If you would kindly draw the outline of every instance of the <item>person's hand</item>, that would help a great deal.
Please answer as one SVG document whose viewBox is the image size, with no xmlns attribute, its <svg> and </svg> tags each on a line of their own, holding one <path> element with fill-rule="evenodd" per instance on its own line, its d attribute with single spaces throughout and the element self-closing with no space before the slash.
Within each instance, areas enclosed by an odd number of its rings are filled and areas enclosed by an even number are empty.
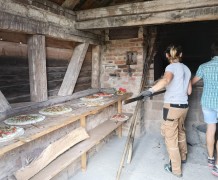
<svg viewBox="0 0 218 180">
<path fill-rule="evenodd" d="M 144 91 L 142 91 L 139 95 L 139 96 L 150 97 L 152 95 L 152 91 L 148 90 Z"/>
</svg>

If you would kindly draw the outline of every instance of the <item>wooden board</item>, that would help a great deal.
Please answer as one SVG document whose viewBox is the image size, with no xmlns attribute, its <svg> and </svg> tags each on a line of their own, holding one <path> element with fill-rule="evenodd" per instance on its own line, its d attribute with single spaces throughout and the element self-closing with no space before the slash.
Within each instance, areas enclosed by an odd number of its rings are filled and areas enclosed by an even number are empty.
<svg viewBox="0 0 218 180">
<path fill-rule="evenodd" d="M 30 78 L 29 76 L 30 84 L 30 91 L 31 101 L 35 102 L 39 102 L 46 101 L 48 98 L 47 85 L 47 81 L 46 62 L 46 57 L 45 40 L 45 36 L 39 35 L 34 35 L 29 37 L 28 42 L 28 56 L 29 68 L 29 72 Z"/>
<path fill-rule="evenodd" d="M 0 112 L 3 112 L 11 109 L 11 107 L 8 102 L 6 98 L 4 96 L 0 90 Z"/>
<path fill-rule="evenodd" d="M 86 30 L 91 29 L 109 28 L 134 26 L 149 25 L 164 24 L 181 23 L 199 21 L 217 20 L 218 18 L 218 5 L 214 5 L 216 6 L 208 7 L 196 8 L 188 9 L 176 10 L 160 12 L 140 14 L 134 15 L 114 16 L 90 20 L 78 22 L 77 21 L 76 28 L 81 30 L 86 29 Z"/>
<path fill-rule="evenodd" d="M 15 178 L 16 176 L 17 180 L 27 180 L 29 179 L 36 174 L 42 169 L 46 166 L 57 157 L 71 147 L 80 142 L 88 138 L 89 136 L 85 130 L 85 129 L 81 127 L 74 130 L 70 133 L 58 140 L 51 144 L 40 154 L 38 158 L 33 161 L 27 166 L 19 170 L 15 173 Z"/>
<path fill-rule="evenodd" d="M 59 91 L 58 94 L 60 96 L 65 96 L 70 95 L 73 93 L 78 77 L 84 60 L 85 56 L 86 53 L 89 45 L 88 43 L 84 43 L 75 47 L 73 54 L 73 55 L 69 64 L 64 78 Z"/>
<path fill-rule="evenodd" d="M 91 44 L 100 44 L 101 41 L 98 35 L 93 34 L 95 33 L 83 32 L 75 29 L 73 25 L 70 27 L 63 26 L 61 25 L 38 20 L 33 19 L 35 18 L 30 18 L 26 16 L 26 12 L 28 14 L 29 9 L 25 11 L 20 11 L 18 15 L 10 13 L 17 8 L 18 9 L 19 4 L 13 3 L 12 3 L 8 7 L 12 6 L 10 10 L 6 10 L 5 12 L 0 12 L 0 29 L 3 30 L 12 31 L 29 34 L 39 34 L 44 35 L 47 37 L 56 38 L 56 39 L 72 41 L 79 42 L 87 42 Z M 60 16 L 63 18 L 56 21 L 65 22 L 71 22 L 71 20 L 65 17 Z M 44 14 L 43 10 L 42 13 L 39 8 L 37 9 L 39 14 Z M 7 2 L 4 2 L 4 7 L 7 7 Z M 55 15 L 55 19 L 59 18 Z M 25 6 L 21 9 L 24 10 Z M 35 8 L 34 11 L 36 10 Z"/>
<path fill-rule="evenodd" d="M 149 1 L 133 3 L 128 3 L 120 5 L 105 7 L 100 8 L 96 9 L 91 9 L 87 10 L 79 11 L 76 12 L 77 16 L 77 21 L 86 21 L 86 20 L 102 18 L 116 16 L 123 16 L 134 15 L 138 14 L 138 15 L 142 14 L 153 13 L 162 12 L 169 11 L 186 9 L 197 8 L 212 7 L 216 5 L 218 5 L 218 1 L 216 0 L 192 0 L 194 1 L 186 0 L 182 0 L 178 1 L 172 0 L 156 0 L 154 1 Z"/>
<path fill-rule="evenodd" d="M 45 168 L 33 177 L 31 180 L 35 180 L 47 178 L 45 179 L 48 180 L 55 176 L 78 158 L 88 151 L 90 149 L 95 145 L 97 144 L 114 130 L 122 124 L 124 122 L 120 122 L 116 123 L 112 121 L 109 120 L 105 121 L 105 122 L 93 129 L 89 132 L 88 133 L 90 136 L 90 138 L 82 142 L 75 146 L 65 153 L 56 159 Z M 129 116 L 131 118 L 131 114 L 124 114 Z"/>
<path fill-rule="evenodd" d="M 128 98 L 133 94 L 131 93 L 126 93 L 125 95 L 119 96 L 115 96 L 110 98 L 110 101 L 101 106 L 85 108 L 76 109 L 76 110 L 69 113 L 65 115 L 54 117 L 48 117 L 43 121 L 38 123 L 37 126 L 25 131 L 25 135 L 21 138 L 26 139 L 28 140 L 26 141 L 21 141 L 9 142 L 4 146 L 0 146 L 0 156 L 1 156 L 8 152 L 21 146 L 25 144 L 41 137 L 56 130 L 66 126 L 76 121 L 81 119 L 82 117 L 90 115 L 95 114 L 107 107 L 108 107 L 116 103 L 120 100 L 123 100 Z M 39 111 L 30 111 L 29 109 L 28 113 L 36 113 Z M 65 104 L 72 104 L 72 101 L 69 101 Z M 20 112 L 19 110 L 18 108 L 18 112 Z"/>
<path fill-rule="evenodd" d="M 79 0 L 65 0 L 61 6 L 65 8 L 72 9 L 79 3 Z"/>
<path fill-rule="evenodd" d="M 91 77 L 92 83 L 92 88 L 100 88 L 100 61 L 101 47 L 99 46 L 93 46 L 92 49 L 92 79 Z"/>
</svg>

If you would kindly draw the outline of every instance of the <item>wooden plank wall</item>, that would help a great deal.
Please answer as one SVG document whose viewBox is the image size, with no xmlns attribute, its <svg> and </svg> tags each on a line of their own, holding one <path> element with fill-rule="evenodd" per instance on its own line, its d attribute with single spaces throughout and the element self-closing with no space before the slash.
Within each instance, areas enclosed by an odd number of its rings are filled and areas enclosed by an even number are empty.
<svg viewBox="0 0 218 180">
<path fill-rule="evenodd" d="M 25 35 L 13 33 L 14 35 L 10 33 L 0 32 L 0 89 L 10 103 L 30 101 L 30 95 L 29 72 L 27 54 L 27 44 L 26 46 L 27 39 Z M 48 86 L 49 96 L 57 95 L 59 89 L 66 71 L 68 64 L 73 52 L 74 43 L 70 42 L 64 42 L 56 41 L 52 39 L 46 39 L 46 54 L 47 58 L 46 60 L 47 72 Z M 92 57 L 92 50 L 90 46 L 87 53 L 83 64 L 79 76 L 74 92 L 76 92 L 90 88 L 91 88 Z"/>
</svg>

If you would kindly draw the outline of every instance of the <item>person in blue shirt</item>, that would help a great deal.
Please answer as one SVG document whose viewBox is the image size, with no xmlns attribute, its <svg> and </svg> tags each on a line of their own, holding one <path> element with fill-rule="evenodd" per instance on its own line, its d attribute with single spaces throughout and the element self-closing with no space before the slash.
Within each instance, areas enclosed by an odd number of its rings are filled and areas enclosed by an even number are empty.
<svg viewBox="0 0 218 180">
<path fill-rule="evenodd" d="M 208 155 L 208 166 L 213 168 L 211 173 L 217 176 L 218 176 L 218 162 L 217 160 L 215 164 L 214 151 L 215 137 L 216 127 L 216 123 L 218 123 L 218 41 L 217 41 L 212 44 L 211 48 L 212 52 L 212 59 L 209 61 L 205 63 L 200 65 L 197 71 L 195 76 L 192 80 L 192 84 L 198 83 L 197 82 L 201 79 L 202 79 L 204 84 L 203 89 L 201 100 L 202 111 L 204 116 L 204 120 L 207 125 L 206 138 L 207 147 Z M 217 158 L 218 156 L 218 143 L 217 145 Z"/>
</svg>

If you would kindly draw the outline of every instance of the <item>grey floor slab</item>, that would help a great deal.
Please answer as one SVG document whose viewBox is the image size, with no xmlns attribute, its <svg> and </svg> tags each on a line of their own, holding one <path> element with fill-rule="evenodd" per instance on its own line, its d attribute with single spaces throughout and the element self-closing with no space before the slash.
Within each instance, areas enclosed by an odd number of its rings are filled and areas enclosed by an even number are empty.
<svg viewBox="0 0 218 180">
<path fill-rule="evenodd" d="M 125 166 L 122 171 L 120 180 L 172 180 L 176 179 L 187 180 L 209 180 L 218 179 L 218 178 L 211 174 L 211 170 L 207 167 L 207 163 L 206 161 L 207 157 L 205 149 L 202 147 L 197 145 L 188 147 L 189 152 L 188 159 L 187 163 L 183 165 L 183 178 L 178 178 L 166 172 L 163 168 L 164 164 L 168 162 L 168 158 L 167 153 L 163 139 L 159 134 L 145 134 L 144 136 L 135 140 L 134 145 L 134 152 L 132 162 L 129 164 L 124 164 Z M 126 141 L 126 137 L 118 139 L 115 135 L 101 150 L 88 161 L 88 166 L 86 172 L 79 172 L 70 180 L 115 180 L 117 172 L 120 162 Z"/>
</svg>

